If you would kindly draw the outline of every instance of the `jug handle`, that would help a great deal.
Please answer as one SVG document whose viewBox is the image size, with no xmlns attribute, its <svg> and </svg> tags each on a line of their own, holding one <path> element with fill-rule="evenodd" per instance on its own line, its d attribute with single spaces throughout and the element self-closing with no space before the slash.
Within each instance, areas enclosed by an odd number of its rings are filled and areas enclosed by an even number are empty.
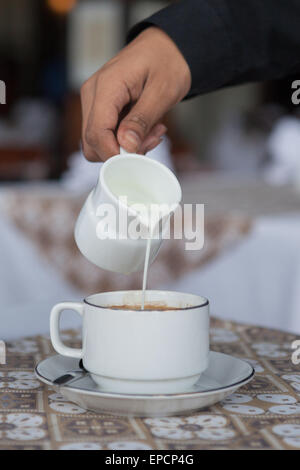
<svg viewBox="0 0 300 470">
<path fill-rule="evenodd" d="M 127 152 L 124 148 L 120 146 L 120 155 L 127 155 L 131 153 L 129 152 Z"/>
</svg>

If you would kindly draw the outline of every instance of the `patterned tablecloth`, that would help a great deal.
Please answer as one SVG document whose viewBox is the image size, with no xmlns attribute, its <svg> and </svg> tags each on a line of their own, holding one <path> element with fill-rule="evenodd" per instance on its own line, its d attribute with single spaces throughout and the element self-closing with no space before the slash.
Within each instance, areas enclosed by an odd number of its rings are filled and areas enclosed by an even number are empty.
<svg viewBox="0 0 300 470">
<path fill-rule="evenodd" d="M 204 449 L 300 449 L 300 364 L 294 365 L 292 359 L 292 342 L 298 338 L 282 332 L 215 320 L 212 320 L 211 339 L 212 349 L 246 359 L 253 364 L 256 370 L 256 376 L 252 381 L 219 404 L 184 417 L 145 419 L 130 419 L 122 417 L 111 417 L 88 412 L 69 402 L 36 379 L 33 370 L 37 362 L 53 353 L 49 339 L 45 337 L 34 337 L 7 344 L 7 358 L 6 365 L 0 365 L 0 449 L 131 449 L 170 449 L 189 450 Z M 64 340 L 76 347 L 80 341 L 78 333 L 70 331 L 64 333 Z"/>
</svg>

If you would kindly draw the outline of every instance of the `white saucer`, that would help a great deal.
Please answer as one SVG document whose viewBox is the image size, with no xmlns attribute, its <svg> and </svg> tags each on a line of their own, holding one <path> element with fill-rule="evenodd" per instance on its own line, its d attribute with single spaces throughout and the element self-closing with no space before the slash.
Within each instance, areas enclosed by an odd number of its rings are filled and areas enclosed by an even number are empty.
<svg viewBox="0 0 300 470">
<path fill-rule="evenodd" d="M 102 391 L 92 379 L 88 373 L 81 375 L 79 360 L 58 355 L 43 360 L 36 366 L 35 373 L 40 380 L 58 391 L 67 399 L 86 409 L 100 413 L 121 416 L 158 417 L 176 415 L 194 412 L 204 407 L 212 405 L 221 400 L 252 379 L 254 375 L 254 368 L 245 361 L 225 354 L 211 351 L 209 355 L 209 366 L 194 386 L 184 392 L 169 394 L 125 394 Z M 52 383 L 59 377 L 69 373 L 73 375 L 74 371 L 80 377 L 70 383 L 60 386 Z"/>
</svg>

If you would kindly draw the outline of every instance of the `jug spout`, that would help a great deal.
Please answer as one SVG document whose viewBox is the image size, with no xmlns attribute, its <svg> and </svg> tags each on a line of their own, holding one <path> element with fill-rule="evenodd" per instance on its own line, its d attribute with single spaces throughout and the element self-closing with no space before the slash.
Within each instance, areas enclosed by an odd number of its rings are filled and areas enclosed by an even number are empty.
<svg viewBox="0 0 300 470">
<path fill-rule="evenodd" d="M 154 204 L 149 207 L 146 214 L 137 214 L 142 228 L 142 232 L 149 238 L 161 237 L 162 233 L 163 233 L 169 228 L 170 220 L 172 215 L 176 210 L 180 204 L 177 203 L 173 204 Z"/>
</svg>

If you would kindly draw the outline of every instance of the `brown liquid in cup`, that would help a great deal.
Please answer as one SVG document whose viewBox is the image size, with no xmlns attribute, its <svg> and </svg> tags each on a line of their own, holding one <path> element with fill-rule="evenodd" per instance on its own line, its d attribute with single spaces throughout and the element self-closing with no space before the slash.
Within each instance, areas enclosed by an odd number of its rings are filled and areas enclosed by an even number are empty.
<svg viewBox="0 0 300 470">
<path fill-rule="evenodd" d="M 169 310 L 179 310 L 182 308 L 169 306 L 168 305 L 154 304 L 145 304 L 144 309 L 145 311 L 150 310 L 166 311 Z M 106 308 L 108 308 L 116 310 L 142 310 L 141 305 L 131 305 L 126 304 L 122 305 L 110 305 Z"/>
</svg>

